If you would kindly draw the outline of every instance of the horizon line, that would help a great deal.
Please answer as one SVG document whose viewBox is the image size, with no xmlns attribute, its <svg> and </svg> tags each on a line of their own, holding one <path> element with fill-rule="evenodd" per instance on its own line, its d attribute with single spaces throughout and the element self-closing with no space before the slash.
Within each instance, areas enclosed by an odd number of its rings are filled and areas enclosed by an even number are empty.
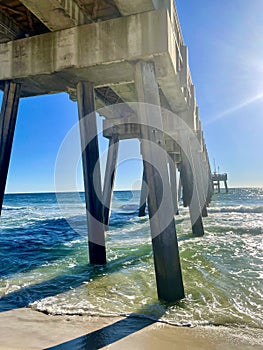
<svg viewBox="0 0 263 350">
<path fill-rule="evenodd" d="M 46 191 L 22 192 L 9 192 L 5 193 L 5 195 L 9 195 L 16 194 L 16 195 L 23 194 L 47 194 L 66 193 L 85 193 L 85 191 L 84 190 L 72 191 L 68 190 L 70 191 Z M 257 186 L 259 185 L 253 185 L 249 186 L 245 185 L 246 186 L 228 186 L 229 189 L 248 188 L 263 188 L 263 185 Z M 113 191 L 113 192 L 136 191 L 142 191 L 139 189 L 117 189 Z"/>
</svg>

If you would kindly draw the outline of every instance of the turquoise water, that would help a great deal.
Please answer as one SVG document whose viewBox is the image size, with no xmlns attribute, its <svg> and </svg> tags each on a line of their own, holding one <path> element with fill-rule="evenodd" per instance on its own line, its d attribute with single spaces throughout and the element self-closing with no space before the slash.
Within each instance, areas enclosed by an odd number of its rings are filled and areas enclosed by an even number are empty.
<svg viewBox="0 0 263 350">
<path fill-rule="evenodd" d="M 221 193 L 214 196 L 209 211 L 209 217 L 204 219 L 206 235 L 201 238 L 194 238 L 191 233 L 188 210 L 182 207 L 176 219 L 186 298 L 174 305 L 169 305 L 159 302 L 157 298 L 148 218 L 137 218 L 139 193 L 126 191 L 114 193 L 111 227 L 107 233 L 107 253 L 108 263 L 106 267 L 93 267 L 88 265 L 88 259 L 84 203 L 75 200 L 74 194 L 63 194 L 60 199 L 63 203 L 63 210 L 59 207 L 55 194 L 32 194 L 6 195 L 0 225 L 0 310 L 4 311 L 17 307 L 29 307 L 52 314 L 119 315 L 127 315 L 135 313 L 161 319 L 172 324 L 203 325 L 218 325 L 262 328 L 262 306 L 263 288 L 262 279 L 263 245 L 262 241 L 263 227 L 263 189 L 230 189 L 229 194 Z"/>
</svg>

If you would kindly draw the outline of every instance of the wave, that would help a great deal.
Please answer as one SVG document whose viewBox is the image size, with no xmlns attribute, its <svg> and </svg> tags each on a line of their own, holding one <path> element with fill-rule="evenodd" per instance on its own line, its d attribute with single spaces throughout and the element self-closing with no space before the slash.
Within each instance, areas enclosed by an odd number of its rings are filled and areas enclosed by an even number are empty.
<svg viewBox="0 0 263 350">
<path fill-rule="evenodd" d="M 123 205 L 120 207 L 116 208 L 113 210 L 115 214 L 123 215 L 128 214 L 133 214 L 137 212 L 138 212 L 139 208 L 137 204 L 129 204 L 127 205 Z"/>
<path fill-rule="evenodd" d="M 117 317 L 115 318 L 124 317 L 136 319 L 144 319 L 173 326 L 180 327 L 190 327 L 190 328 L 194 327 L 198 324 L 200 326 L 210 326 L 215 325 L 208 321 L 199 322 L 197 323 L 187 322 L 181 321 L 183 322 L 175 322 L 165 319 L 145 314 L 139 313 L 121 313 L 123 312 L 118 313 L 106 312 L 105 313 L 93 311 L 89 311 L 89 312 L 81 310 L 71 311 L 66 311 L 64 312 L 60 311 L 56 311 L 49 308 L 44 308 L 33 303 L 28 306 L 35 311 L 40 312 L 47 315 L 56 316 L 72 316 L 101 317 Z"/>
<path fill-rule="evenodd" d="M 31 208 L 32 207 L 18 206 L 11 206 L 3 205 L 2 209 L 5 210 L 23 210 Z"/>
<path fill-rule="evenodd" d="M 234 326 L 235 328 L 245 330 L 245 323 L 227 320 L 226 322 L 215 322 L 207 320 L 177 321 L 170 320 L 162 316 L 156 316 L 145 313 L 136 313 L 114 312 L 103 312 L 79 309 L 80 310 L 70 310 L 64 311 L 60 310 L 56 310 L 32 303 L 28 306 L 33 310 L 47 315 L 56 316 L 66 316 L 73 317 L 77 316 L 86 317 L 98 317 L 105 318 L 109 317 L 114 318 L 125 317 L 131 319 L 143 319 L 152 321 L 154 323 L 156 322 L 169 325 L 171 326 L 192 328 L 199 327 L 231 327 L 232 331 Z M 255 330 L 262 331 L 262 327 L 255 325 L 249 325 L 249 328 L 246 324 L 246 330 Z M 257 344 L 256 338 L 254 343 Z"/>
<path fill-rule="evenodd" d="M 263 213 L 263 206 L 229 206 L 227 207 L 212 207 L 208 208 L 209 212 L 212 213 Z"/>
</svg>

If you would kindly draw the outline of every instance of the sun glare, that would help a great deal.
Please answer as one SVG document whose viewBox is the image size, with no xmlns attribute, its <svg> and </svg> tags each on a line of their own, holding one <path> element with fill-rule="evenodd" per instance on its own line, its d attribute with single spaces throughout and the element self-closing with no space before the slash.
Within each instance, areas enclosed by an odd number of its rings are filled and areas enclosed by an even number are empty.
<svg viewBox="0 0 263 350">
<path fill-rule="evenodd" d="M 263 101 L 263 92 L 259 94 L 246 100 L 233 107 L 231 107 L 225 110 L 218 114 L 214 117 L 207 121 L 205 125 L 210 124 L 223 118 L 229 115 L 244 108 L 253 103 L 262 99 Z"/>
</svg>

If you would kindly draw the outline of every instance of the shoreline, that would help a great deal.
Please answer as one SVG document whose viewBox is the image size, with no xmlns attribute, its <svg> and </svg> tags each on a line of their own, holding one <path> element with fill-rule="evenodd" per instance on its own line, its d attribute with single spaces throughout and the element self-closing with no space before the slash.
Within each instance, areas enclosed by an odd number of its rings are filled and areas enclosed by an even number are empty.
<svg viewBox="0 0 263 350">
<path fill-rule="evenodd" d="M 127 317 L 87 316 L 74 316 L 50 315 L 28 308 L 22 308 L 0 313 L 0 328 L 1 338 L 0 349 L 46 349 L 55 347 L 55 349 L 128 349 L 177 349 L 189 349 L 198 350 L 223 349 L 258 350 L 262 349 L 263 330 L 233 327 L 215 326 L 176 326 L 132 315 Z"/>
</svg>

